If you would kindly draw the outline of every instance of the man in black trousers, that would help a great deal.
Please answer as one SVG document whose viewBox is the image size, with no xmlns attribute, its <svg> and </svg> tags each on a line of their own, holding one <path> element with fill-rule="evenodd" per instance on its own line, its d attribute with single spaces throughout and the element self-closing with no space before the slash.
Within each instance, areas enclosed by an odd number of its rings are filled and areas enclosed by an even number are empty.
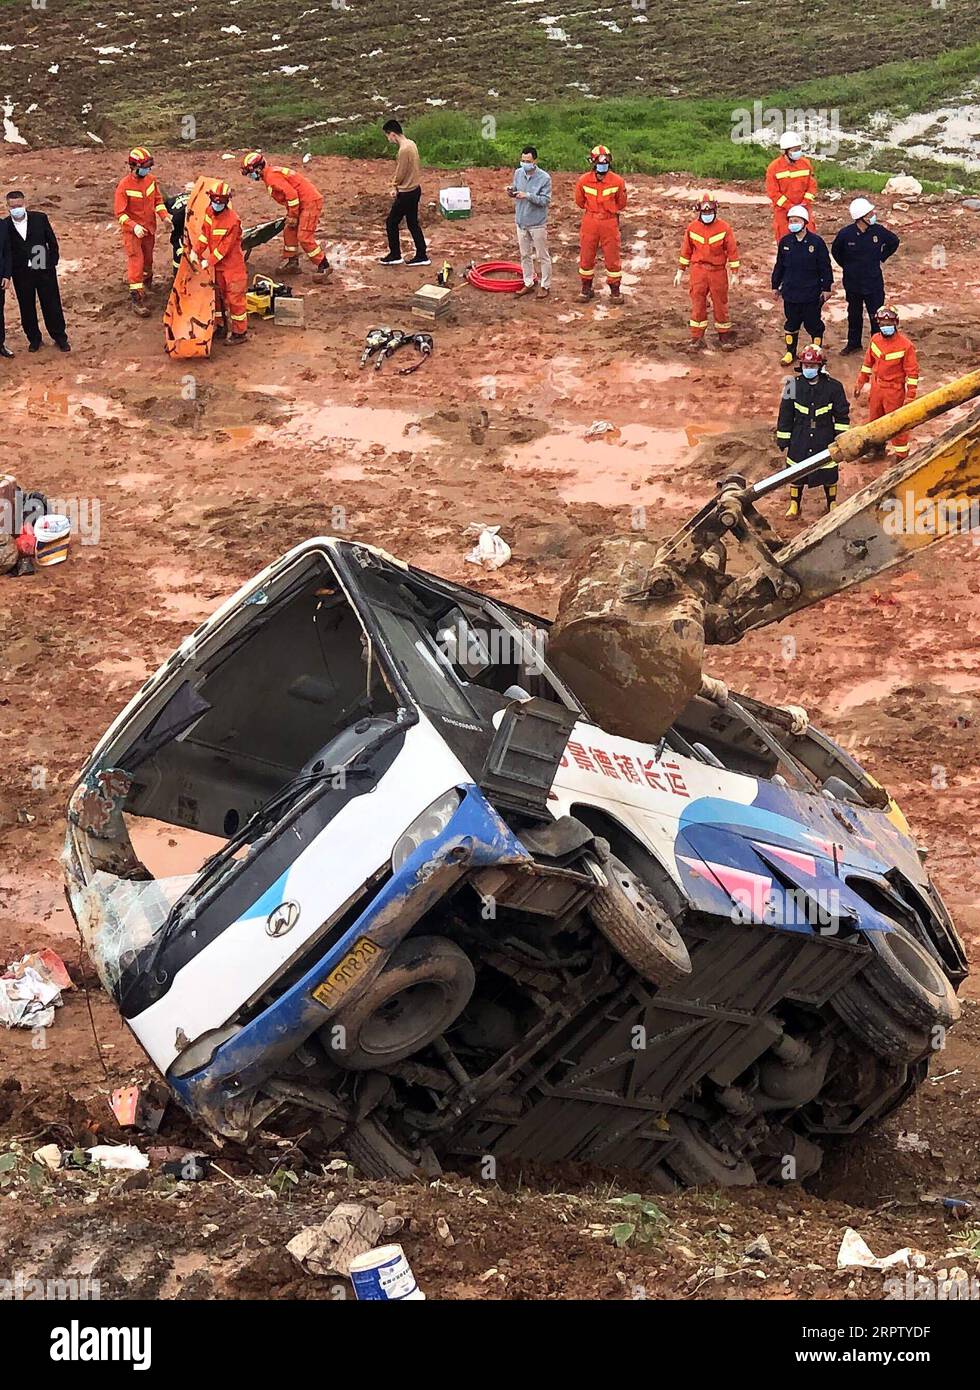
<svg viewBox="0 0 980 1390">
<path fill-rule="evenodd" d="M 843 271 L 843 282 L 848 308 L 848 337 L 840 355 L 848 355 L 862 351 L 862 333 L 864 312 L 868 317 L 872 336 L 878 329 L 876 314 L 886 301 L 882 264 L 894 254 L 900 244 L 899 236 L 879 222 L 873 202 L 863 197 L 859 197 L 850 203 L 849 211 L 853 221 L 838 232 L 831 247 L 831 254 Z"/>
<path fill-rule="evenodd" d="M 10 251 L 2 223 L 0 223 L 0 358 L 11 358 L 15 355 L 5 346 L 5 294 L 11 275 L 11 264 Z"/>
<path fill-rule="evenodd" d="M 62 352 L 70 351 L 57 276 L 59 249 L 56 237 L 46 214 L 27 210 L 25 195 L 20 191 L 12 191 L 6 195 L 9 216 L 0 223 L 0 269 L 8 267 L 18 302 L 22 327 L 32 353 L 40 349 L 42 340 L 38 317 L 38 303 L 48 335 Z"/>
</svg>

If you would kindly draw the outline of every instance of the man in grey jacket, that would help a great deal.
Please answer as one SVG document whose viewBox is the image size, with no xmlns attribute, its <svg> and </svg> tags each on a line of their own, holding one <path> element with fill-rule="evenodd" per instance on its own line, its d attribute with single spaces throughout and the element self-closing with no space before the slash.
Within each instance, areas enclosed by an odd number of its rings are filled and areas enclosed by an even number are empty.
<svg viewBox="0 0 980 1390">
<path fill-rule="evenodd" d="M 529 144 L 522 150 L 520 167 L 515 171 L 512 185 L 507 191 L 515 202 L 516 223 L 524 285 L 517 293 L 518 298 L 535 293 L 534 258 L 538 260 L 540 271 L 540 282 L 537 289 L 537 299 L 546 299 L 550 291 L 552 264 L 548 243 L 547 219 L 551 196 L 551 176 L 537 165 L 537 149 Z"/>
</svg>

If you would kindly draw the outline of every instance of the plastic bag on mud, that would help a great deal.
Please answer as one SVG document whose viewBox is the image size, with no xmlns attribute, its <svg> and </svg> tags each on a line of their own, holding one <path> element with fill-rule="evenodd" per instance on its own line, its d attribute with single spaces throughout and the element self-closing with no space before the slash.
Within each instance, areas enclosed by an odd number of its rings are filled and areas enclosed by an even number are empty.
<svg viewBox="0 0 980 1390">
<path fill-rule="evenodd" d="M 475 522 L 469 524 L 463 532 L 464 536 L 477 535 L 477 543 L 466 557 L 467 562 L 477 564 L 487 569 L 496 569 L 507 563 L 511 559 L 512 552 L 510 547 L 499 534 L 500 526 L 487 526 L 483 523 Z"/>
<path fill-rule="evenodd" d="M 75 897 L 74 905 L 84 943 L 104 985 L 110 991 L 114 990 L 123 971 L 141 950 L 148 945 L 164 926 L 173 907 L 196 880 L 194 874 L 140 881 L 128 880 L 100 871 Z"/>
</svg>

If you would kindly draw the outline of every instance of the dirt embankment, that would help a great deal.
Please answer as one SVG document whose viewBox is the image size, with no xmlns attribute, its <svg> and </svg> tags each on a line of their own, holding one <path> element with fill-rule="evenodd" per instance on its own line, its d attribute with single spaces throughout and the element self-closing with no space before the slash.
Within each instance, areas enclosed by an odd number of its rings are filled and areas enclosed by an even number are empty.
<svg viewBox="0 0 980 1390">
<path fill-rule="evenodd" d="M 379 267 L 388 166 L 314 161 L 309 172 L 327 193 L 326 237 L 338 271 L 326 286 L 304 278 L 308 327 L 296 331 L 257 323 L 248 346 L 183 371 L 164 359 L 160 322 L 132 317 L 109 203 L 120 160 L 104 152 L 19 153 L 3 171 L 51 215 L 62 244 L 62 281 L 74 354 L 24 352 L 8 301 L 8 340 L 18 355 L 4 364 L 8 467 L 25 484 L 77 503 L 90 544 L 75 545 L 69 564 L 25 580 L 0 580 L 0 958 L 51 944 L 83 975 L 57 869 L 65 800 L 77 767 L 126 700 L 203 615 L 256 570 L 307 534 L 342 533 L 548 614 L 571 560 L 593 537 L 645 524 L 658 533 L 677 525 L 710 495 L 715 478 L 735 467 L 757 478 L 779 462 L 771 441 L 781 387 L 779 316 L 765 291 L 772 252 L 768 212 L 749 188 L 722 194 L 742 245 L 744 283 L 733 299 L 739 351 L 686 356 L 688 300 L 670 284 L 693 189 L 670 180 L 636 180 L 625 224 L 627 304 L 617 317 L 604 300 L 577 305 L 575 221 L 568 177 L 555 179 L 556 289 L 547 305 L 457 288 L 453 319 L 435 326 L 436 356 L 412 377 L 356 370 L 365 332 L 375 324 L 410 325 L 409 295 L 438 266 L 513 254 L 513 222 L 502 173 L 481 171 L 470 179 L 479 212 L 467 223 L 428 222 L 434 268 L 427 273 Z M 712 1277 L 695 1295 L 873 1292 L 866 1276 L 851 1290 L 830 1271 L 842 1226 L 855 1223 L 884 1251 L 912 1241 L 938 1260 L 956 1240 L 921 1194 L 978 1190 L 976 1007 L 969 1008 L 920 1096 L 881 1131 L 830 1165 L 818 1191 L 740 1194 L 713 1208 L 708 1197 L 664 1199 L 669 1222 L 649 1249 L 621 1254 L 587 1229 L 617 1219 L 602 1190 L 547 1176 L 531 1195 L 450 1180 L 450 1187 L 390 1192 L 410 1219 L 404 1239 L 430 1294 L 628 1296 L 636 1283 L 665 1296 L 692 1296 L 691 1274 L 725 1265 L 763 1228 L 787 1257 L 775 1276 Z M 935 876 L 974 952 L 980 933 L 980 879 L 973 842 L 980 794 L 976 691 L 980 690 L 980 551 L 967 536 L 936 548 L 918 564 L 712 656 L 713 673 L 762 698 L 800 702 L 893 790 L 929 853 Z M 324 1204 L 331 1179 L 304 1178 L 289 1201 L 257 1195 L 264 1183 L 241 1168 L 250 1198 L 226 1180 L 185 1193 L 128 1190 L 85 1204 L 90 1189 L 63 1187 L 40 1205 L 27 1193 L 0 1205 L 0 1217 L 24 1269 L 56 1264 L 67 1241 L 89 1250 L 111 1284 L 174 1295 L 207 1275 L 214 1293 L 325 1293 L 282 1262 L 279 1245 Z M 41 1050 L 21 1031 L 3 1035 L 1 1135 L 74 1141 L 93 1118 L 105 1123 L 107 1091 L 145 1069 L 143 1055 L 96 989 L 90 998 L 102 1061 L 82 992 L 70 994 Z M 904 238 L 888 269 L 889 290 L 921 352 L 923 389 L 976 365 L 979 220 L 957 206 L 937 202 L 880 213 Z M 463 528 L 474 519 L 501 525 L 515 556 L 492 577 L 466 564 Z M 157 172 L 169 190 L 201 171 L 228 172 L 219 156 L 158 153 Z M 268 216 L 267 200 L 237 180 L 235 200 L 247 222 Z M 900 1130 L 918 1132 L 933 1154 L 899 1153 Z M 874 464 L 844 470 L 844 493 L 874 476 Z M 818 207 L 821 231 L 847 218 L 840 204 Z M 841 297 L 831 302 L 830 347 L 840 347 Z M 833 368 L 849 387 L 859 364 L 833 355 Z M 433 1231 L 441 1212 L 458 1239 L 450 1248 Z M 584 438 L 596 418 L 617 427 L 602 440 Z M 271 270 L 276 250 L 260 250 L 252 269 Z"/>
</svg>

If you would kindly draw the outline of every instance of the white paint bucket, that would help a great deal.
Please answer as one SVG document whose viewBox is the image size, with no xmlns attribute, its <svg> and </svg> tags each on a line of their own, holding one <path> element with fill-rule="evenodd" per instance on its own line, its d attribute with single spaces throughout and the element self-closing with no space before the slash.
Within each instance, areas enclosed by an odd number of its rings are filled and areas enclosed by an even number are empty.
<svg viewBox="0 0 980 1390">
<path fill-rule="evenodd" d="M 400 1244 L 390 1244 L 371 1249 L 351 1260 L 349 1267 L 349 1274 L 353 1284 L 356 1298 L 363 1301 L 410 1301 L 425 1300 L 425 1295 L 418 1287 L 412 1270 Z"/>
<path fill-rule="evenodd" d="M 35 560 L 38 566 L 51 566 L 64 562 L 68 556 L 71 526 L 69 518 L 59 515 L 49 514 L 40 518 L 34 525 L 36 548 Z"/>
</svg>

